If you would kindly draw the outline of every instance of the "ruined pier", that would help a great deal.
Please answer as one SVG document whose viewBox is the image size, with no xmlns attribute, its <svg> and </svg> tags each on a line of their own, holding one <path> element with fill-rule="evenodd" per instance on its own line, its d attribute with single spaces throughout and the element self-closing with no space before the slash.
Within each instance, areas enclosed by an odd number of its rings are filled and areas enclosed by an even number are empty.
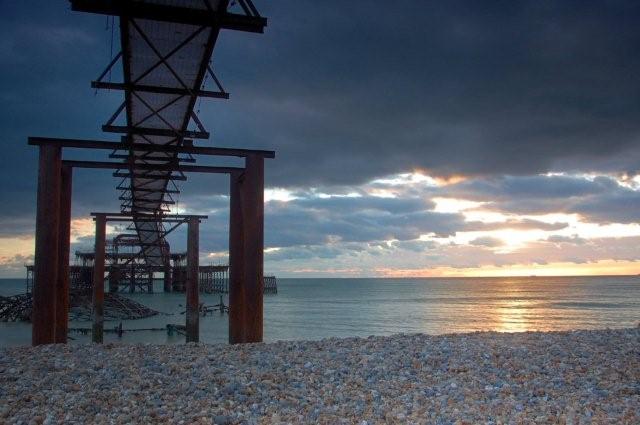
<svg viewBox="0 0 640 425">
<path fill-rule="evenodd" d="M 126 222 L 138 239 L 140 263 L 151 268 L 170 268 L 171 254 L 165 237 L 183 223 L 187 228 L 185 290 L 187 299 L 186 330 L 187 341 L 199 341 L 198 307 L 199 287 L 199 228 L 206 216 L 194 214 L 171 214 L 172 196 L 180 192 L 176 182 L 185 181 L 190 173 L 228 174 L 230 183 L 229 294 L 230 302 L 229 343 L 262 342 L 263 328 L 263 308 L 264 159 L 276 157 L 273 151 L 201 146 L 194 145 L 194 140 L 207 140 L 210 135 L 193 109 L 198 98 L 228 99 L 230 95 L 222 87 L 209 62 L 221 29 L 257 33 L 263 32 L 267 22 L 249 0 L 230 3 L 226 1 L 181 2 L 86 0 L 71 0 L 72 10 L 118 17 L 121 48 L 98 78 L 90 84 L 93 88 L 123 91 L 124 100 L 102 128 L 104 132 L 120 134 L 117 140 L 68 139 L 51 137 L 30 137 L 28 143 L 39 148 L 35 257 L 33 271 L 33 345 L 67 341 L 69 306 L 69 250 L 73 175 L 76 169 L 110 170 L 118 181 L 116 188 L 121 206 L 119 212 L 94 212 L 95 232 L 93 275 L 93 340 L 101 343 L 104 326 L 103 310 L 106 251 L 106 226 L 108 222 Z M 242 167 L 191 165 L 204 155 L 211 158 L 240 158 L 245 161 Z M 108 161 L 91 161 L 66 158 L 70 152 L 90 150 L 108 151 Z M 104 81 L 118 63 L 121 64 L 123 82 Z"/>
</svg>

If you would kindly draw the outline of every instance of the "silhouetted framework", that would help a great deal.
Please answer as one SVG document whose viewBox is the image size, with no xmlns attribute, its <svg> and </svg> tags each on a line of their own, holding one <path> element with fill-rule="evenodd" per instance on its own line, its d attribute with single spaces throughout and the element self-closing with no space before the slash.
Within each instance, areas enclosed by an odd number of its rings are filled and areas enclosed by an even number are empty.
<svg viewBox="0 0 640 425">
<path fill-rule="evenodd" d="M 209 63 L 220 29 L 262 33 L 266 24 L 250 0 L 236 0 L 234 4 L 239 13 L 231 12 L 228 0 L 71 0 L 72 10 L 119 16 L 121 51 L 114 56 L 103 73 L 91 84 L 95 89 L 123 90 L 124 100 L 102 128 L 104 132 L 123 134 L 118 142 L 107 141 L 30 137 L 28 143 L 39 147 L 39 161 L 35 259 L 33 271 L 33 344 L 66 342 L 68 309 L 70 217 L 73 168 L 111 169 L 115 177 L 122 178 L 117 187 L 122 204 L 120 213 L 94 213 L 96 233 L 93 285 L 94 317 L 93 340 L 102 341 L 102 303 L 104 292 L 106 225 L 107 221 L 129 221 L 139 241 L 139 256 L 150 269 L 162 268 L 165 272 L 165 289 L 169 288 L 171 252 L 165 239 L 167 223 L 188 222 L 188 238 L 186 274 L 187 312 L 187 341 L 198 341 L 198 229 L 201 216 L 186 215 L 181 217 L 168 214 L 173 194 L 180 193 L 175 181 L 184 181 L 188 173 L 221 173 L 230 175 L 231 202 L 229 255 L 230 305 L 229 342 L 262 342 L 264 158 L 275 158 L 275 153 L 270 151 L 194 146 L 192 139 L 206 139 L 210 136 L 193 110 L 198 97 L 226 99 L 230 96 L 223 88 Z M 90 161 L 62 160 L 62 148 L 109 150 L 112 161 Z M 245 159 L 244 167 L 193 166 L 198 155 L 240 157 Z M 123 82 L 104 81 L 118 61 L 122 64 Z M 206 90 L 208 79 L 217 89 Z"/>
<path fill-rule="evenodd" d="M 124 213 L 109 213 L 95 212 L 91 214 L 96 223 L 93 277 L 93 302 L 94 318 L 92 332 L 92 341 L 99 343 L 103 342 L 104 325 L 103 320 L 103 310 L 105 279 L 105 261 L 106 249 L 105 236 L 106 224 L 111 221 L 121 222 L 126 221 L 155 221 L 159 219 L 151 215 L 132 215 Z M 201 219 L 206 219 L 206 216 L 198 215 L 166 215 L 162 217 L 163 223 L 175 223 L 171 230 L 183 223 L 188 223 L 187 260 L 187 311 L 186 328 L 187 342 L 197 342 L 199 338 L 198 309 L 199 304 L 198 291 L 198 225 Z"/>
</svg>

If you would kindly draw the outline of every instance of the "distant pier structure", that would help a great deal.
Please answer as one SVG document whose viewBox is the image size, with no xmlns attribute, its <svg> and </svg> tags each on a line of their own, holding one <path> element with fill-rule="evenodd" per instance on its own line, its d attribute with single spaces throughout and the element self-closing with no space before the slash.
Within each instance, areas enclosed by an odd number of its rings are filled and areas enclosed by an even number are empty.
<svg viewBox="0 0 640 425">
<path fill-rule="evenodd" d="M 277 280 L 275 276 L 265 276 L 263 277 L 264 283 L 264 293 L 267 294 L 277 294 L 278 291 L 277 286 Z"/>
<path fill-rule="evenodd" d="M 229 343 L 261 342 L 263 338 L 264 176 L 265 159 L 276 157 L 274 151 L 223 147 L 197 144 L 210 136 L 194 109 L 199 99 L 228 99 L 229 95 L 214 72 L 211 58 L 221 30 L 262 33 L 268 24 L 250 0 L 135 0 L 70 0 L 71 10 L 118 17 L 120 48 L 90 87 L 123 92 L 123 101 L 102 127 L 103 132 L 119 135 L 113 140 L 70 139 L 55 137 L 29 137 L 28 144 L 39 148 L 35 246 L 32 286 L 33 302 L 32 345 L 67 342 L 70 276 L 82 275 L 87 269 L 75 270 L 69 265 L 72 192 L 72 184 L 92 184 L 91 179 L 73 180 L 77 169 L 109 170 L 117 180 L 114 199 L 121 201 L 118 212 L 91 212 L 95 225 L 95 242 L 92 260 L 93 342 L 102 343 L 104 327 L 104 285 L 96 284 L 111 277 L 111 289 L 152 290 L 152 279 L 159 268 L 164 275 L 165 290 L 171 290 L 178 278 L 183 279 L 186 296 L 186 342 L 199 341 L 199 283 L 201 271 L 199 263 L 199 228 L 206 215 L 174 214 L 171 207 L 176 203 L 173 196 L 181 192 L 177 184 L 193 173 L 229 175 Z M 174 257 L 165 238 L 182 224 L 187 227 L 186 255 Z M 113 222 L 128 223 L 128 232 L 110 247 L 106 240 L 106 225 Z M 108 161 L 85 160 L 90 150 L 107 152 Z M 203 157 L 222 160 L 221 165 L 193 165 Z M 121 251 L 128 243 L 137 244 L 139 250 L 128 258 Z M 67 156 L 74 151 L 84 153 L 84 157 L 75 160 Z M 234 166 L 229 166 L 229 158 L 237 158 Z M 177 272 L 176 261 L 184 268 Z M 216 275 L 210 278 L 215 287 Z"/>
<path fill-rule="evenodd" d="M 179 253 L 171 254 L 172 264 L 168 276 L 164 275 L 167 270 L 156 268 L 151 268 L 144 263 L 140 264 L 136 262 L 126 263 L 131 257 L 131 253 L 121 253 L 117 254 L 105 255 L 106 280 L 109 293 L 125 292 L 132 293 L 138 292 L 149 293 L 154 293 L 153 284 L 157 275 L 162 276 L 162 280 L 170 284 L 163 287 L 164 292 L 185 292 L 187 283 L 187 272 L 185 263 L 186 253 Z M 229 294 L 229 265 L 206 265 L 199 267 L 199 292 L 207 294 Z M 90 291 L 93 286 L 94 253 L 77 251 L 75 264 L 69 266 L 70 291 Z M 276 276 L 263 276 L 263 294 L 278 294 Z M 33 265 L 25 265 L 26 271 L 26 292 L 31 293 L 33 286 Z"/>
</svg>

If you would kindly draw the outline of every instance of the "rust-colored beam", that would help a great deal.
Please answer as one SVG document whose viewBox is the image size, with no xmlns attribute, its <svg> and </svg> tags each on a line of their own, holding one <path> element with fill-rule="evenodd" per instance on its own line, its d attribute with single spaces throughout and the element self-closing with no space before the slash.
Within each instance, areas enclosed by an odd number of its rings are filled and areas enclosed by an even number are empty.
<svg viewBox="0 0 640 425">
<path fill-rule="evenodd" d="M 246 337 L 248 342 L 262 342 L 263 338 L 263 259 L 264 237 L 264 158 L 251 155 L 246 158 L 246 169 L 243 184 L 245 204 L 244 212 L 245 242 L 245 268 L 246 288 L 245 292 L 247 309 L 246 313 L 247 325 Z"/>
<path fill-rule="evenodd" d="M 103 89 L 126 90 L 142 92 L 165 94 L 188 95 L 193 94 L 199 97 L 215 98 L 224 99 L 229 99 L 229 93 L 223 92 L 218 92 L 202 90 L 193 91 L 193 92 L 182 88 L 142 85 L 119 83 L 96 81 L 91 81 L 91 87 L 94 88 Z"/>
<path fill-rule="evenodd" d="M 108 217 L 109 222 L 112 217 L 129 217 L 137 219 L 148 219 L 152 220 L 173 219 L 188 219 L 195 218 L 202 219 L 206 219 L 209 217 L 206 215 L 178 214 L 136 214 L 121 212 L 91 212 L 90 215 L 96 217 L 99 215 L 103 215 Z"/>
<path fill-rule="evenodd" d="M 146 156 L 146 154 L 141 155 L 121 154 L 110 154 L 107 156 L 111 159 L 118 159 L 142 161 L 143 160 L 158 161 L 173 160 L 184 163 L 196 163 L 196 158 L 180 157 L 173 157 L 175 158 L 167 157 L 160 157 Z"/>
<path fill-rule="evenodd" d="M 161 179 L 175 181 L 186 181 L 188 177 L 180 175 L 173 175 L 169 174 L 163 175 L 152 175 L 140 173 L 133 173 L 125 172 L 127 173 L 119 172 L 115 172 L 111 175 L 114 177 L 123 178 L 136 178 L 141 179 L 156 180 Z M 134 188 L 133 191 L 138 190 Z"/>
<path fill-rule="evenodd" d="M 245 289 L 244 280 L 244 241 L 241 199 L 242 195 L 241 190 L 241 183 L 242 173 L 235 173 L 230 175 L 230 215 L 229 238 L 229 326 L 228 335 L 230 344 L 245 342 L 245 312 L 246 308 L 244 304 L 245 297 L 244 294 Z"/>
<path fill-rule="evenodd" d="M 60 211 L 59 222 L 58 226 L 59 230 L 58 251 L 58 270 L 56 296 L 55 343 L 66 343 L 68 330 L 69 294 L 69 264 L 70 242 L 71 216 L 72 188 L 72 167 L 63 166 L 61 170 Z"/>
<path fill-rule="evenodd" d="M 186 297 L 186 342 L 199 342 L 199 289 L 198 285 L 199 273 L 199 218 L 191 218 L 188 220 L 187 241 L 187 274 Z"/>
<path fill-rule="evenodd" d="M 267 19 L 260 16 L 250 16 L 226 12 L 226 10 L 210 11 L 194 8 L 190 8 L 146 2 L 134 2 L 123 0 L 71 0 L 72 10 L 99 14 L 127 16 L 127 17 L 169 22 L 174 22 L 192 25 L 215 27 L 248 32 L 263 33 L 267 23 Z"/>
<path fill-rule="evenodd" d="M 263 255 L 264 233 L 264 161 L 262 157 L 248 155 L 244 173 L 231 174 L 230 203 L 229 282 L 229 343 L 240 343 L 261 342 L 263 338 Z"/>
<path fill-rule="evenodd" d="M 59 146 L 40 146 L 39 155 L 35 246 L 33 299 L 32 316 L 32 345 L 48 344 L 55 343 L 56 303 L 56 291 L 58 271 L 58 258 L 59 244 L 58 239 L 60 210 L 61 150 Z"/>
<path fill-rule="evenodd" d="M 132 134 L 174 137 L 185 137 L 197 139 L 209 139 L 211 133 L 207 132 L 184 130 L 178 130 L 158 128 L 150 127 L 128 126 L 104 125 L 102 127 L 103 132 Z"/>
<path fill-rule="evenodd" d="M 93 314 L 92 341 L 95 343 L 103 343 L 104 318 L 103 304 L 104 302 L 104 281 L 105 257 L 106 216 L 98 213 L 95 217 L 96 228 L 95 226 L 95 251 L 93 277 Z"/>
<path fill-rule="evenodd" d="M 226 174 L 243 169 L 238 167 L 195 166 L 174 164 L 176 165 L 166 164 L 131 164 L 120 162 L 98 161 L 81 161 L 65 160 L 62 164 L 77 168 L 108 169 L 123 169 L 128 168 L 130 164 L 136 170 L 141 170 L 165 172 L 171 171 L 180 172 L 213 173 L 219 173 Z M 171 177 L 174 178 L 179 176 L 152 175 L 147 178 L 159 179 Z M 143 174 L 139 178 L 145 178 Z"/>
<path fill-rule="evenodd" d="M 258 155 L 268 158 L 275 158 L 275 151 L 213 147 L 200 147 L 191 145 L 186 139 L 185 144 L 179 145 L 165 145 L 138 143 L 115 142 L 99 140 L 83 139 L 49 138 L 50 137 L 28 137 L 28 145 L 40 145 L 51 144 L 69 148 L 93 149 L 114 150 L 126 150 L 150 152 L 179 153 L 205 155 L 226 156 L 245 157 L 249 155 Z"/>
<path fill-rule="evenodd" d="M 163 288 L 164 292 L 171 292 L 171 266 L 169 261 L 168 260 L 164 266 L 163 274 L 164 272 L 163 281 Z"/>
</svg>

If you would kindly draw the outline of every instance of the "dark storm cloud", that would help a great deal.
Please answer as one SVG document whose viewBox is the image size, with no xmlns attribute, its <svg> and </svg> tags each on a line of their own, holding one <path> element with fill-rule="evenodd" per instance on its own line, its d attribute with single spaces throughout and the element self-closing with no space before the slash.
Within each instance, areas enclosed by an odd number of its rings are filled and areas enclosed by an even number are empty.
<svg viewBox="0 0 640 425">
<path fill-rule="evenodd" d="M 470 1 L 430 2 L 256 1 L 258 7 L 270 20 L 265 35 L 223 32 L 214 53 L 214 68 L 232 97 L 229 101 L 203 101 L 196 106 L 216 145 L 276 149 L 277 158 L 266 162 L 266 185 L 294 188 L 306 199 L 267 204 L 265 234 L 267 246 L 291 247 L 288 253 L 272 254 L 322 258 L 337 255 L 333 245 L 323 250 L 308 247 L 340 240 L 341 249 L 357 252 L 378 241 L 398 238 L 397 248 L 418 252 L 431 246 L 412 240 L 427 232 L 447 237 L 461 230 L 488 230 L 489 224 L 465 223 L 461 215 L 432 213 L 431 195 L 448 196 L 492 202 L 489 207 L 513 213 L 577 212 L 597 222 L 637 221 L 640 202 L 636 193 L 607 178 L 593 181 L 563 176 L 532 176 L 547 171 L 636 172 L 640 142 L 640 30 L 640 3 L 633 1 L 606 2 L 560 1 L 482 2 Z M 95 94 L 88 86 L 120 48 L 116 27 L 113 52 L 106 17 L 70 12 L 67 1 L 0 2 L 0 124 L 3 130 L 0 176 L 3 180 L 1 236 L 32 234 L 29 220 L 34 220 L 37 150 L 26 145 L 27 135 L 113 139 L 99 130 L 121 101 L 120 92 Z M 476 177 L 468 182 L 442 188 L 407 189 L 403 199 L 313 197 L 310 185 L 334 193 L 351 193 L 356 184 L 416 168 L 444 176 L 462 174 Z M 183 185 L 186 208 L 206 211 L 210 217 L 202 224 L 202 251 L 226 250 L 228 220 L 225 199 L 215 195 L 228 193 L 228 180 L 200 176 Z M 89 211 L 118 209 L 116 182 L 107 171 L 78 171 L 74 181 L 74 217 L 86 215 Z M 545 224 L 516 220 L 504 224 L 513 228 L 560 229 L 563 223 Z M 82 159 L 107 159 L 104 151 L 87 154 Z M 183 232 L 172 235 L 174 246 L 183 246 Z M 292 255 L 298 245 L 308 248 Z"/>
<path fill-rule="evenodd" d="M 0 216 L 0 238 L 24 238 L 31 237 L 35 229 L 35 225 L 34 220 L 30 217 L 8 216 Z"/>
<path fill-rule="evenodd" d="M 622 185 L 613 178 L 602 176 L 591 179 L 573 176 L 505 176 L 500 178 L 474 179 L 448 187 L 445 196 L 455 197 L 489 203 L 484 208 L 510 213 L 522 214 L 575 213 L 580 214 L 585 220 L 600 223 L 630 223 L 640 221 L 640 192 Z M 533 223 L 528 223 L 535 227 L 546 230 L 556 230 L 549 227 L 555 225 L 537 226 Z"/>
<path fill-rule="evenodd" d="M 338 197 L 305 199 L 295 199 L 287 202 L 275 201 L 268 202 L 265 207 L 265 246 L 272 247 L 313 246 L 340 242 L 341 250 L 362 250 L 360 243 L 373 243 L 394 239 L 401 241 L 410 241 L 418 238 L 423 234 L 433 233 L 441 237 L 451 236 L 464 226 L 464 219 L 460 214 L 439 213 L 430 211 L 434 204 L 427 201 L 408 199 L 382 198 L 365 196 L 357 198 L 342 198 Z M 209 218 L 202 223 L 201 228 L 207 234 L 201 238 L 201 249 L 206 252 L 226 250 L 228 242 L 228 209 L 222 208 L 208 213 Z M 308 250 L 299 255 L 311 254 Z"/>
<path fill-rule="evenodd" d="M 411 240 L 409 241 L 397 241 L 393 243 L 393 246 L 404 250 L 420 253 L 427 251 L 427 250 L 435 248 L 438 245 L 433 241 Z"/>
<path fill-rule="evenodd" d="M 352 183 L 418 167 L 442 174 L 531 174 L 561 166 L 591 170 L 635 171 L 639 129 L 640 59 L 636 53 L 640 40 L 636 27 L 640 6 L 637 2 L 598 3 L 573 1 L 531 2 L 401 2 L 392 6 L 379 0 L 366 3 L 281 1 L 257 3 L 270 21 L 264 36 L 224 31 L 214 53 L 214 64 L 231 96 L 231 101 L 204 101 L 200 107 L 202 119 L 214 134 L 214 144 L 274 148 L 279 156 L 267 165 L 267 184 L 292 186 Z M 95 97 L 87 85 L 109 61 L 111 37 L 105 17 L 71 12 L 66 1 L 3 2 L 1 49 L 2 57 L 3 128 L 10 153 L 3 160 L 5 177 L 19 171 L 25 178 L 24 191 L 34 190 L 35 151 L 23 145 L 27 134 L 104 137 L 97 131 L 119 101 L 119 93 Z M 226 184 L 218 181 L 213 188 L 201 180 L 185 187 L 195 193 L 207 191 L 225 192 Z M 99 186 L 108 192 L 112 183 L 102 180 Z M 115 29 L 114 50 L 120 46 Z"/>
<path fill-rule="evenodd" d="M 330 246 L 297 246 L 295 247 L 289 247 L 275 251 L 272 251 L 265 253 L 265 260 L 270 261 L 297 260 L 324 259 L 332 259 L 346 255 L 355 255 L 346 249 Z"/>
<path fill-rule="evenodd" d="M 296 200 L 296 205 L 313 210 L 330 210 L 335 213 L 351 212 L 360 211 L 364 212 L 371 211 L 379 211 L 393 214 L 400 213 L 416 212 L 433 209 L 435 205 L 434 202 L 420 198 L 388 198 L 363 195 L 356 197 L 339 197 L 334 196 L 327 198 L 314 197 Z"/>
<path fill-rule="evenodd" d="M 510 219 L 503 222 L 468 222 L 462 231 L 487 231 L 507 229 L 516 230 L 528 230 L 535 229 L 547 231 L 551 231 L 560 230 L 566 228 L 569 224 L 560 222 L 554 223 L 548 223 L 536 220 L 528 219 Z"/>
<path fill-rule="evenodd" d="M 497 201 L 508 201 L 519 202 L 529 200 L 551 200 L 556 199 L 565 200 L 571 198 L 602 194 L 617 189 L 619 185 L 615 180 L 605 177 L 599 177 L 592 180 L 577 176 L 551 175 L 553 176 L 538 175 L 534 176 L 503 176 L 494 178 L 476 179 L 465 181 L 447 188 L 447 192 L 464 199 L 481 201 L 489 199 Z"/>
<path fill-rule="evenodd" d="M 640 221 L 640 192 L 623 187 L 620 187 L 616 190 L 601 196 L 582 199 L 571 206 L 571 211 L 580 214 L 590 221 L 601 223 L 636 223 Z"/>
<path fill-rule="evenodd" d="M 640 79 L 639 32 L 640 4 L 636 2 L 589 2 L 577 1 L 541 2 L 532 0 L 519 2 L 401 2 L 390 5 L 386 2 L 280 2 L 264 4 L 265 14 L 271 18 L 267 33 L 259 40 L 226 33 L 216 54 L 221 72 L 232 88 L 231 108 L 219 120 L 215 117 L 225 106 L 211 106 L 211 124 L 219 123 L 221 139 L 277 148 L 280 156 L 269 169 L 270 181 L 282 185 L 362 182 L 373 177 L 423 167 L 439 174 L 531 174 L 557 169 L 636 171 L 640 137 Z M 244 126 L 225 120 L 233 114 L 244 118 Z"/>
<path fill-rule="evenodd" d="M 311 245 L 327 243 L 336 240 L 344 242 L 365 242 L 395 239 L 402 240 L 413 240 L 423 234 L 434 233 L 442 237 L 453 235 L 464 223 L 463 217 L 458 214 L 437 213 L 429 210 L 432 206 L 430 202 L 418 200 L 368 197 L 358 198 L 321 198 L 268 203 L 265 212 L 266 241 L 269 246 Z"/>
<path fill-rule="evenodd" d="M 32 220 L 31 229 L 24 229 L 32 234 L 35 221 L 35 211 L 37 164 L 37 149 L 26 144 L 27 136 L 40 136 L 90 138 L 106 138 L 99 131 L 100 126 L 118 105 L 118 95 L 97 95 L 90 87 L 90 80 L 96 77 L 109 60 L 110 31 L 105 31 L 106 18 L 71 13 L 67 0 L 18 2 L 0 1 L 0 125 L 2 129 L 3 152 L 0 156 L 0 176 L 4 184 L 0 196 L 3 206 L 2 214 L 6 220 Z M 113 188 L 117 182 L 108 171 L 87 173 L 79 171 L 74 182 L 74 217 L 99 209 L 112 209 L 118 206 L 117 195 Z M 67 152 L 65 158 L 106 160 L 104 151 L 78 155 L 74 152 Z M 3 224 L 3 232 L 14 232 L 19 229 L 7 230 Z"/>
</svg>

